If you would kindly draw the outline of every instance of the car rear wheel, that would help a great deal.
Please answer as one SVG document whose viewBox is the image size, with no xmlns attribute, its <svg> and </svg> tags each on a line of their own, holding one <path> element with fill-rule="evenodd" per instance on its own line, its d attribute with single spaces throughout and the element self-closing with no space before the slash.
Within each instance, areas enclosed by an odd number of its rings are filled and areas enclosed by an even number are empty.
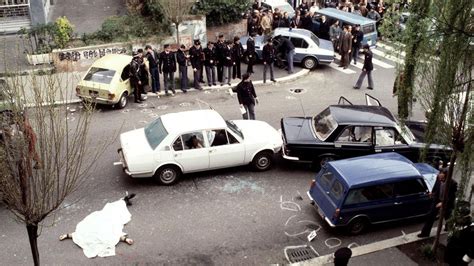
<svg viewBox="0 0 474 266">
<path fill-rule="evenodd" d="M 369 224 L 367 218 L 360 217 L 351 221 L 347 228 L 347 232 L 352 235 L 357 235 L 361 233 L 366 229 L 368 224 Z"/>
<path fill-rule="evenodd" d="M 119 102 L 117 104 L 117 109 L 123 109 L 127 104 L 128 103 L 127 94 L 125 91 L 121 96 Z"/>
<path fill-rule="evenodd" d="M 260 171 L 265 171 L 269 169 L 270 169 L 273 164 L 273 153 L 272 153 L 268 151 L 261 151 L 263 152 L 259 152 L 253 159 L 252 164 L 255 170 Z"/>
<path fill-rule="evenodd" d="M 303 60 L 303 66 L 306 68 L 311 70 L 315 68 L 318 64 L 316 59 L 312 57 L 308 57 Z"/>
<path fill-rule="evenodd" d="M 163 166 L 157 170 L 154 176 L 155 180 L 164 185 L 172 185 L 176 183 L 179 179 L 181 175 L 181 171 L 180 170 L 177 166 L 171 165 L 167 165 Z"/>
</svg>

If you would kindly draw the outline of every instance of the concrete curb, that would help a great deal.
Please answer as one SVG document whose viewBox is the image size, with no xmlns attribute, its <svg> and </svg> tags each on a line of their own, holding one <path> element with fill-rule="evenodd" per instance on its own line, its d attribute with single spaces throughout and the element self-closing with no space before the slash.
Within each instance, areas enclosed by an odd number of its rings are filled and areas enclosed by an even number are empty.
<svg viewBox="0 0 474 266">
<path fill-rule="evenodd" d="M 418 238 L 419 231 L 412 233 L 408 234 L 404 234 L 402 230 L 403 235 L 401 236 L 388 239 L 353 248 L 351 248 L 352 252 L 352 257 L 360 256 L 390 248 L 422 240 L 427 238 Z M 295 263 L 291 265 L 324 265 L 333 263 L 333 253 L 313 259 L 298 263 Z M 437 228 L 435 226 L 432 230 L 430 235 L 435 236 Z M 446 234 L 446 232 L 441 232 L 441 235 Z"/>
<path fill-rule="evenodd" d="M 277 83 L 284 83 L 292 81 L 302 77 L 310 73 L 309 69 L 302 69 L 297 72 L 290 75 L 279 78 L 275 78 Z M 236 86 L 239 82 L 235 82 L 230 85 L 226 84 L 222 86 L 218 85 L 214 86 L 202 86 L 203 90 L 214 90 L 229 89 Z M 61 105 L 79 103 L 83 101 L 79 99 L 72 99 L 70 100 L 60 101 L 56 101 L 52 103 L 43 103 L 42 106 Z M 269 84 L 270 86 L 274 82 L 263 83 L 263 80 L 257 80 L 252 83 L 257 86 Z M 152 94 L 148 93 L 146 97 L 161 97 L 166 95 L 163 91 L 158 94 Z M 181 90 L 177 89 L 175 93 L 183 93 Z M 29 107 L 33 107 L 33 105 L 28 105 Z"/>
</svg>

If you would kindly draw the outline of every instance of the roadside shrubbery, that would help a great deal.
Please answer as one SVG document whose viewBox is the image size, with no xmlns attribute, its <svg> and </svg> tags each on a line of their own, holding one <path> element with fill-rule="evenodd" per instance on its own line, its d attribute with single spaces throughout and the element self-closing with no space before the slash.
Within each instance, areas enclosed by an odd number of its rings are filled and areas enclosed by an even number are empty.
<svg viewBox="0 0 474 266">
<path fill-rule="evenodd" d="M 218 26 L 239 21 L 241 20 L 243 15 L 249 10 L 250 6 L 250 1 L 232 0 L 208 0 L 204 1 L 199 1 L 196 5 L 194 9 L 194 13 L 206 15 L 206 22 L 207 26 Z"/>
</svg>

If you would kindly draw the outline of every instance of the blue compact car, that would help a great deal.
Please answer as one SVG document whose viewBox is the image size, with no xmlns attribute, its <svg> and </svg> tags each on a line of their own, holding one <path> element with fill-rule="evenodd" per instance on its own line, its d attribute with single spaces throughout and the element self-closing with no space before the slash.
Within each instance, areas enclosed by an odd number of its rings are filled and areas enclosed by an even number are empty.
<svg viewBox="0 0 474 266">
<path fill-rule="evenodd" d="M 329 162 L 324 166 L 313 181 L 307 194 L 317 210 L 318 214 L 332 227 L 345 227 L 350 234 L 360 234 L 368 225 L 417 217 L 426 215 L 429 211 L 432 202 L 430 194 L 435 182 L 438 171 L 426 163 L 413 163 L 398 153 L 391 152 L 371 155 Z"/>
</svg>

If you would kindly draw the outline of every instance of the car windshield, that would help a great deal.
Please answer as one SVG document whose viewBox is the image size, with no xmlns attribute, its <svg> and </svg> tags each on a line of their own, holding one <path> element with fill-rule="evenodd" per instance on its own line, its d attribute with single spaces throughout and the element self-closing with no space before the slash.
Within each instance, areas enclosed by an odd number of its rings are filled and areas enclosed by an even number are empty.
<svg viewBox="0 0 474 266">
<path fill-rule="evenodd" d="M 411 144 L 413 142 L 417 140 L 409 128 L 405 125 L 404 124 L 401 128 L 398 126 L 396 127 L 400 134 L 406 142 L 407 144 Z"/>
<path fill-rule="evenodd" d="M 144 130 L 145 131 L 145 135 L 149 144 L 153 150 L 159 145 L 168 134 L 168 133 L 163 124 L 161 118 L 158 118 L 152 122 L 147 125 Z"/>
<path fill-rule="evenodd" d="M 241 139 L 244 139 L 244 136 L 240 129 L 235 124 L 234 122 L 227 120 L 226 119 L 226 123 L 229 129 L 234 133 L 241 137 Z"/>
<path fill-rule="evenodd" d="M 327 139 L 332 132 L 336 129 L 338 125 L 337 123 L 331 114 L 329 107 L 315 117 L 313 118 L 314 130 L 316 135 L 318 139 L 323 140 L 323 141 Z"/>
<path fill-rule="evenodd" d="M 101 68 L 92 67 L 84 78 L 84 80 L 89 81 L 106 84 L 110 84 L 116 72 L 117 71 L 113 70 Z"/>
</svg>

